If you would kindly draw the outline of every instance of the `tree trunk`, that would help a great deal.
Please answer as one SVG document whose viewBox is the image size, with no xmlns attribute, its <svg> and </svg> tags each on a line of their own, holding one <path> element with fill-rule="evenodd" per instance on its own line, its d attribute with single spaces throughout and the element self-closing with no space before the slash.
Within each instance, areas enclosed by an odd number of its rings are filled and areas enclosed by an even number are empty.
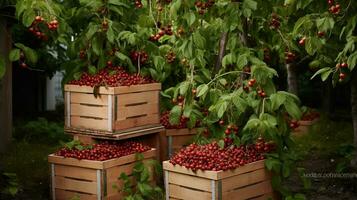
<svg viewBox="0 0 357 200">
<path fill-rule="evenodd" d="M 298 95 L 298 86 L 297 75 L 295 67 L 295 64 L 291 63 L 287 64 L 286 63 L 287 77 L 288 91 L 293 94 Z"/>
<path fill-rule="evenodd" d="M 223 58 L 225 56 L 225 52 L 226 46 L 228 39 L 228 34 L 227 32 L 223 32 L 221 35 L 219 46 L 219 51 L 218 56 L 216 61 L 215 70 L 214 69 L 215 74 L 218 72 L 221 67 Z"/>
<path fill-rule="evenodd" d="M 357 69 L 354 69 L 352 73 L 351 80 L 351 113 L 353 125 L 354 137 L 354 145 L 356 149 L 356 153 L 357 151 Z M 357 166 L 357 153 L 352 161 L 352 166 L 356 168 Z"/>
<path fill-rule="evenodd" d="M 0 19 L 0 55 L 5 59 L 6 65 L 6 72 L 4 77 L 0 81 L 0 152 L 5 152 L 9 146 L 11 141 L 12 125 L 12 70 L 11 63 L 8 59 L 8 55 L 11 48 L 11 34 L 6 22 L 4 19 Z"/>
</svg>

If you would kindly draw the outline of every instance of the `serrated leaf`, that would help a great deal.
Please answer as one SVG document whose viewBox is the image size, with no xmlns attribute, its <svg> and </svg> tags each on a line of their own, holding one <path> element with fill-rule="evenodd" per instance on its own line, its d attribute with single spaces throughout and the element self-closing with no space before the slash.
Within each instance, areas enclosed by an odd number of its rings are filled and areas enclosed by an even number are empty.
<svg viewBox="0 0 357 200">
<path fill-rule="evenodd" d="M 195 14 L 191 12 L 186 12 L 183 17 L 185 19 L 186 19 L 188 26 L 194 25 L 192 24 L 195 22 L 196 18 Z"/>
<path fill-rule="evenodd" d="M 332 71 L 332 69 L 328 67 L 324 67 L 326 68 L 323 68 L 317 71 L 311 78 L 312 79 L 316 77 L 317 75 L 330 71 Z"/>
<path fill-rule="evenodd" d="M 176 1 L 171 5 L 170 9 L 170 13 L 172 18 L 176 18 L 177 17 L 177 13 L 181 6 L 182 0 L 178 0 Z"/>
<path fill-rule="evenodd" d="M 32 10 L 34 9 L 26 9 L 22 17 L 22 21 L 25 27 L 29 27 L 32 23 L 36 15 L 34 11 Z"/>
<path fill-rule="evenodd" d="M 173 107 L 170 112 L 170 116 L 169 120 L 170 124 L 175 125 L 179 124 L 180 122 L 182 111 L 182 107 L 177 105 Z"/>
<path fill-rule="evenodd" d="M 279 93 L 272 94 L 270 97 L 271 102 L 272 104 L 272 108 L 273 110 L 277 110 L 285 101 L 286 100 L 286 96 L 284 94 L 277 92 Z"/>
<path fill-rule="evenodd" d="M 228 102 L 224 101 L 219 103 L 216 105 L 217 114 L 218 118 L 222 118 L 228 107 Z"/>
<path fill-rule="evenodd" d="M 182 95 L 186 95 L 187 92 L 190 85 L 190 82 L 186 81 L 185 81 L 181 83 L 179 87 L 179 93 Z"/>
<path fill-rule="evenodd" d="M 89 74 L 93 75 L 96 74 L 96 70 L 97 71 L 96 69 L 97 68 L 91 65 L 88 67 L 88 70 Z"/>
<path fill-rule="evenodd" d="M 200 97 L 206 94 L 207 94 L 209 88 L 207 84 L 203 84 L 197 87 L 197 97 Z"/>
<path fill-rule="evenodd" d="M 12 49 L 9 54 L 9 60 L 13 62 L 19 60 L 20 58 L 20 49 Z"/>
<path fill-rule="evenodd" d="M 356 51 L 349 56 L 347 61 L 348 67 L 350 71 L 354 70 L 355 67 L 357 62 L 357 51 Z"/>
<path fill-rule="evenodd" d="M 95 33 L 96 33 L 98 29 L 98 25 L 90 24 L 89 25 L 87 33 L 86 31 L 86 36 L 87 40 L 91 39 Z"/>
<path fill-rule="evenodd" d="M 196 46 L 199 48 L 203 49 L 205 45 L 205 38 L 203 37 L 202 36 L 199 32 L 195 32 L 193 35 L 193 40 Z"/>
</svg>

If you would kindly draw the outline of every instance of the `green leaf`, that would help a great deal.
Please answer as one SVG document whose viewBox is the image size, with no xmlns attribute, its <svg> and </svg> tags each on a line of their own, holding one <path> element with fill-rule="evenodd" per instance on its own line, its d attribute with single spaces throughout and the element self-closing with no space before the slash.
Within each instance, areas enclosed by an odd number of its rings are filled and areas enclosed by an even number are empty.
<svg viewBox="0 0 357 200">
<path fill-rule="evenodd" d="M 99 27 L 97 26 L 99 25 L 95 25 L 91 23 L 90 22 L 88 29 L 87 33 L 86 31 L 86 36 L 87 40 L 91 39 L 93 36 L 97 31 Z"/>
<path fill-rule="evenodd" d="M 169 120 L 170 124 L 175 125 L 179 124 L 181 118 L 182 112 L 182 107 L 177 105 L 173 107 L 170 112 L 170 118 Z"/>
<path fill-rule="evenodd" d="M 297 35 L 298 34 L 300 29 L 304 24 L 311 23 L 311 20 L 309 16 L 307 14 L 306 16 L 299 18 L 296 22 L 293 29 L 293 35 Z"/>
<path fill-rule="evenodd" d="M 196 46 L 199 48 L 203 49 L 205 45 L 205 38 L 203 37 L 202 36 L 199 32 L 195 32 L 193 35 L 193 40 Z"/>
<path fill-rule="evenodd" d="M 127 8 L 131 8 L 130 7 L 128 4 L 121 2 L 123 1 L 115 0 L 109 0 L 108 3 L 111 4 L 123 7 Z"/>
<path fill-rule="evenodd" d="M 187 92 L 190 85 L 190 82 L 186 81 L 185 81 L 181 83 L 179 87 L 179 91 L 181 95 L 186 95 Z"/>
<path fill-rule="evenodd" d="M 287 164 L 283 164 L 282 167 L 283 176 L 286 178 L 290 176 L 291 172 L 291 166 Z"/>
<path fill-rule="evenodd" d="M 25 55 L 28 61 L 33 64 L 37 63 L 38 57 L 36 51 L 30 48 L 27 47 L 23 49 Z"/>
<path fill-rule="evenodd" d="M 0 56 L 0 79 L 2 79 L 5 74 L 6 70 L 6 66 L 4 58 Z"/>
<path fill-rule="evenodd" d="M 101 55 L 103 50 L 102 51 L 103 47 L 102 49 L 103 41 L 98 35 L 97 37 L 93 37 L 92 42 L 92 47 L 93 51 L 97 56 Z"/>
<path fill-rule="evenodd" d="M 347 62 L 349 70 L 351 71 L 355 68 L 357 60 L 357 51 L 355 51 L 355 52 L 351 54 L 348 58 Z"/>
<path fill-rule="evenodd" d="M 193 25 L 196 19 L 196 17 L 194 13 L 190 12 L 186 12 L 183 17 L 185 19 L 186 19 L 188 26 L 189 26 Z"/>
<path fill-rule="evenodd" d="M 316 20 L 316 25 L 319 31 L 323 31 L 326 32 L 331 29 L 333 29 L 334 25 L 334 23 L 335 23 L 333 18 L 331 17 L 322 17 L 324 18 L 320 18 Z"/>
<path fill-rule="evenodd" d="M 272 104 L 272 108 L 273 110 L 277 110 L 285 101 L 286 100 L 286 96 L 284 94 L 277 92 L 279 93 L 272 94 L 270 97 L 271 102 Z"/>
<path fill-rule="evenodd" d="M 35 18 L 36 15 L 33 9 L 26 9 L 22 17 L 22 21 L 25 27 L 29 27 L 32 23 Z"/>
<path fill-rule="evenodd" d="M 317 75 L 325 73 L 331 73 L 332 71 L 332 69 L 328 67 L 324 67 L 326 68 L 323 68 L 317 71 L 311 78 L 312 79 L 316 77 Z"/>
<path fill-rule="evenodd" d="M 253 0 L 244 0 L 243 4 L 243 8 L 254 10 L 258 9 L 257 8 L 257 2 Z"/>
<path fill-rule="evenodd" d="M 96 70 L 97 71 L 96 69 L 97 68 L 91 65 L 88 67 L 88 72 L 92 75 L 96 74 Z"/>
<path fill-rule="evenodd" d="M 248 60 L 246 55 L 244 54 L 240 55 L 239 54 L 237 61 L 237 66 L 240 70 L 241 69 L 248 64 Z"/>
<path fill-rule="evenodd" d="M 203 84 L 197 87 L 197 97 L 200 97 L 207 94 L 209 88 L 207 84 Z"/>
<path fill-rule="evenodd" d="M 149 184 L 145 183 L 138 182 L 137 185 L 140 192 L 140 194 L 141 192 L 143 196 L 148 196 L 150 195 L 151 187 Z"/>
<path fill-rule="evenodd" d="M 15 48 L 17 49 L 12 49 L 9 54 L 9 60 L 13 62 L 19 60 L 20 58 L 20 49 Z"/>
<path fill-rule="evenodd" d="M 217 110 L 217 114 L 218 118 L 222 118 L 227 109 L 228 105 L 228 102 L 224 101 L 216 105 Z"/>
<path fill-rule="evenodd" d="M 171 5 L 170 12 L 172 18 L 176 18 L 177 16 L 177 11 L 180 9 L 181 5 L 182 1 L 181 3 L 182 0 L 178 0 L 176 1 Z"/>
<path fill-rule="evenodd" d="M 291 99 L 286 99 L 286 101 L 284 103 L 285 110 L 287 111 L 289 115 L 293 117 L 295 119 L 300 119 L 302 114 L 299 108 L 295 102 Z"/>
<path fill-rule="evenodd" d="M 113 29 L 112 26 L 109 26 L 107 33 L 107 38 L 111 44 L 112 43 L 113 43 L 115 39 L 115 34 Z"/>
<path fill-rule="evenodd" d="M 218 143 L 217 143 L 221 150 L 222 149 L 223 149 L 225 145 L 224 140 L 219 140 Z"/>
<path fill-rule="evenodd" d="M 268 158 L 265 161 L 265 166 L 266 166 L 268 170 L 273 171 L 277 173 L 279 173 L 281 165 L 280 161 L 278 159 Z"/>
</svg>

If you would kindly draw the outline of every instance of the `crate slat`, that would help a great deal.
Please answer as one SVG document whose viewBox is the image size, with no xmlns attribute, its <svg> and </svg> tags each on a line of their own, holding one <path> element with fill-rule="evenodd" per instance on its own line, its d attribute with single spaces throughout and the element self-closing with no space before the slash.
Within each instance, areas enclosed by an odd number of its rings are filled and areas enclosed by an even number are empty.
<svg viewBox="0 0 357 200">
<path fill-rule="evenodd" d="M 72 92 L 74 93 L 70 93 L 70 102 L 72 103 L 83 104 L 94 105 L 98 105 L 107 106 L 108 104 L 108 95 L 104 95 L 98 96 L 96 99 L 95 96 L 92 94 L 80 93 Z"/>
<path fill-rule="evenodd" d="M 108 115 L 108 107 L 106 106 L 94 106 L 72 103 L 71 106 L 71 117 L 75 116 L 94 117 L 98 118 L 107 119 Z"/>
<path fill-rule="evenodd" d="M 233 190 L 244 186 L 253 184 L 261 182 L 265 180 L 269 180 L 271 178 L 269 173 L 267 173 L 265 169 L 260 169 L 249 173 L 241 174 L 239 177 L 239 179 L 235 176 L 230 177 L 222 180 L 222 187 L 224 190 L 224 192 L 227 191 Z"/>
<path fill-rule="evenodd" d="M 125 120 L 117 121 L 115 122 L 115 126 L 114 126 L 116 130 L 120 130 L 127 129 L 132 127 L 141 126 L 148 124 L 154 124 L 158 123 L 160 118 L 159 114 L 150 114 L 152 115 L 142 116 L 144 117 L 130 118 Z"/>
<path fill-rule="evenodd" d="M 252 185 L 239 189 L 223 193 L 222 192 L 223 199 L 236 200 L 244 200 L 260 196 L 267 193 L 271 193 L 272 191 L 271 180 L 269 180 L 256 184 Z"/>
<path fill-rule="evenodd" d="M 81 128 L 96 129 L 103 130 L 107 130 L 108 128 L 108 120 L 106 119 L 101 119 L 87 118 L 76 116 L 71 116 L 71 126 Z"/>
<path fill-rule="evenodd" d="M 137 105 L 131 106 L 118 106 L 117 109 L 118 109 L 117 120 L 121 121 L 132 117 L 141 116 L 146 116 L 154 114 L 159 114 L 158 111 L 159 111 L 158 104 L 159 103 L 146 103 L 144 104 Z"/>
<path fill-rule="evenodd" d="M 55 184 L 56 188 L 66 190 L 76 191 L 84 193 L 93 194 L 97 194 L 97 186 L 96 182 L 92 182 L 77 180 L 59 176 L 56 176 L 55 180 Z"/>
<path fill-rule="evenodd" d="M 171 197 L 188 200 L 211 200 L 211 198 L 212 194 L 208 192 L 200 191 L 187 188 L 176 185 L 171 184 L 169 185 L 170 197 Z"/>
<path fill-rule="evenodd" d="M 195 177 L 193 176 L 188 176 L 183 174 L 171 172 L 169 174 L 168 180 L 169 178 L 169 183 L 171 183 L 175 185 L 183 186 L 192 188 L 209 192 L 211 192 L 211 181 L 207 179 Z"/>
<path fill-rule="evenodd" d="M 126 106 L 136 104 L 141 104 L 149 102 L 154 103 L 159 103 L 159 91 L 146 91 L 148 92 L 132 93 L 125 94 L 119 95 L 117 95 L 117 104 L 119 107 L 124 106 Z"/>
<path fill-rule="evenodd" d="M 55 176 L 59 176 L 73 178 L 90 181 L 96 181 L 97 179 L 97 173 L 95 169 L 83 168 L 76 167 L 70 166 L 58 165 L 56 165 L 54 166 Z"/>
<path fill-rule="evenodd" d="M 69 200 L 75 197 L 79 197 L 80 199 L 91 200 L 97 200 L 97 196 L 93 194 L 85 194 L 71 191 L 59 189 L 55 189 L 56 196 L 56 200 Z"/>
<path fill-rule="evenodd" d="M 192 129 L 185 128 L 181 129 L 166 129 L 166 136 L 177 136 L 190 135 L 194 135 L 198 132 L 197 131 L 196 129 Z"/>
</svg>

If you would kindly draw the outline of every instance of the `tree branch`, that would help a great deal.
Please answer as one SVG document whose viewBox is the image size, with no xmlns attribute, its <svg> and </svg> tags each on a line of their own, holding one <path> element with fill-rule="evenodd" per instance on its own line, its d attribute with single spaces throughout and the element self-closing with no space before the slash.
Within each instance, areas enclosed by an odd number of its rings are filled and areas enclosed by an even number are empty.
<svg viewBox="0 0 357 200">
<path fill-rule="evenodd" d="M 214 71 L 215 75 L 219 70 L 222 64 L 223 57 L 225 56 L 225 51 L 228 39 L 228 34 L 227 32 L 223 32 L 221 35 L 219 46 L 219 51 L 218 56 L 217 58 L 215 67 Z"/>
</svg>

